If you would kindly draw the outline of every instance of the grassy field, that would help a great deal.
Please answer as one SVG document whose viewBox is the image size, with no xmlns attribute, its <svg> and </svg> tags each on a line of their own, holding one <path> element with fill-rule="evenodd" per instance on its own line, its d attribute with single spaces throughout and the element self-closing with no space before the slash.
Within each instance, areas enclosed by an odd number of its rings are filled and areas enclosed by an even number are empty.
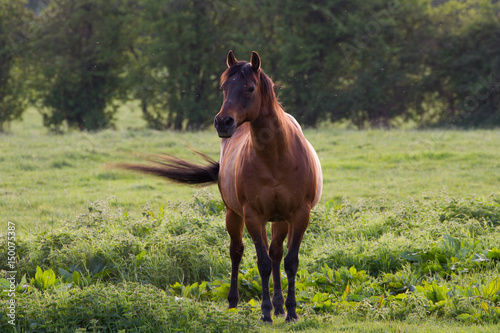
<svg viewBox="0 0 500 333">
<path fill-rule="evenodd" d="M 6 315 L 10 298 L 6 292 L 0 294 L 0 327 L 20 331 L 104 331 L 117 332 L 198 331 L 279 332 L 283 331 L 416 332 L 498 332 L 500 328 L 500 131 L 457 131 L 434 130 L 354 131 L 329 127 L 307 130 L 305 134 L 318 151 L 324 174 L 324 197 L 315 210 L 301 250 L 299 280 L 297 284 L 300 321 L 286 325 L 281 317 L 271 326 L 260 325 L 260 286 L 251 239 L 247 237 L 240 281 L 241 302 L 238 311 L 227 311 L 225 302 L 229 277 L 229 241 L 224 228 L 224 211 L 215 186 L 203 189 L 173 185 L 155 178 L 107 169 L 106 164 L 123 161 L 139 161 L 138 153 L 168 153 L 196 161 L 196 156 L 186 148 L 186 144 L 217 159 L 219 152 L 219 140 L 213 130 L 195 133 L 177 133 L 146 130 L 138 114 L 124 107 L 119 114 L 117 129 L 94 133 L 51 134 L 42 129 L 40 116 L 32 109 L 27 113 L 23 122 L 13 124 L 10 133 L 0 134 L 0 235 L 0 257 L 7 258 L 8 221 L 16 228 L 17 283 L 16 327 L 12 328 Z M 3 279 L 12 271 L 3 260 L 0 266 Z M 0 279 L 1 288 L 9 288 L 8 280 Z"/>
<path fill-rule="evenodd" d="M 93 134 L 73 132 L 62 135 L 48 133 L 42 128 L 39 114 L 32 110 L 25 115 L 25 121 L 12 126 L 11 133 L 0 135 L 1 166 L 0 181 L 0 209 L 5 220 L 15 222 L 23 230 L 40 222 L 58 226 L 65 221 L 74 219 L 90 202 L 115 197 L 119 203 L 129 211 L 137 213 L 148 203 L 154 211 L 168 201 L 191 200 L 198 188 L 167 184 L 160 179 L 105 169 L 106 164 L 122 161 L 138 161 L 137 153 L 169 153 L 183 158 L 196 160 L 197 156 L 187 149 L 186 144 L 218 160 L 220 140 L 212 128 L 204 132 L 190 133 L 159 132 L 144 129 L 139 115 L 125 108 L 118 122 L 118 130 L 101 132 Z M 384 198 L 390 200 L 403 200 L 429 194 L 446 193 L 451 196 L 468 197 L 498 194 L 500 181 L 500 131 L 353 131 L 334 129 L 306 130 L 306 135 L 318 152 L 324 172 L 324 188 L 322 203 L 333 200 L 339 203 L 344 197 L 353 202 L 360 198 Z M 207 188 L 211 193 L 218 194 L 216 186 Z"/>
</svg>

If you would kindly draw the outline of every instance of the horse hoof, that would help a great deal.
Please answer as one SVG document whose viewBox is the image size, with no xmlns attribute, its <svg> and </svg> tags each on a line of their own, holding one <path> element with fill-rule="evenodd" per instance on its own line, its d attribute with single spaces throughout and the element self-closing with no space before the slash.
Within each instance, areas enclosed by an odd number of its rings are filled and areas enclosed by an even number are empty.
<svg viewBox="0 0 500 333">
<path fill-rule="evenodd" d="M 297 321 L 298 317 L 297 314 L 288 314 L 286 317 L 285 322 L 292 322 Z"/>
<path fill-rule="evenodd" d="M 275 308 L 274 315 L 276 316 L 280 316 L 285 315 L 285 311 L 283 309 Z"/>
<path fill-rule="evenodd" d="M 271 317 L 261 317 L 261 320 L 263 323 L 272 324 L 273 322 Z"/>
</svg>

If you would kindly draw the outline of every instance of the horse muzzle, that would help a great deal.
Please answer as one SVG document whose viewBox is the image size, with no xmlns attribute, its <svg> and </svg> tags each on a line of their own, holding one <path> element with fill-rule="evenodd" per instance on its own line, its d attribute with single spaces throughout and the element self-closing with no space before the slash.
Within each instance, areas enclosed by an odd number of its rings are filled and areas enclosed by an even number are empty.
<svg viewBox="0 0 500 333">
<path fill-rule="evenodd" d="M 227 138 L 231 137 L 234 133 L 237 127 L 237 123 L 235 121 L 233 117 L 227 116 L 222 118 L 217 116 L 214 120 L 214 126 L 216 129 L 219 137 L 222 138 Z"/>
</svg>

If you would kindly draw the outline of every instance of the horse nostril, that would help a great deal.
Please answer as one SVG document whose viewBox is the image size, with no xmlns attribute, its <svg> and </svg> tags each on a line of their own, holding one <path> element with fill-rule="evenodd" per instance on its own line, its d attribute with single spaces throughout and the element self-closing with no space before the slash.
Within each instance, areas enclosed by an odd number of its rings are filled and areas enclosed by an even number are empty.
<svg viewBox="0 0 500 333">
<path fill-rule="evenodd" d="M 224 124 L 226 127 L 230 127 L 234 124 L 234 120 L 233 118 L 228 116 L 228 118 L 227 116 L 224 120 Z"/>
<path fill-rule="evenodd" d="M 226 138 L 231 137 L 231 136 L 234 131 L 236 127 L 235 125 L 236 123 L 233 117 L 227 116 L 224 117 L 216 116 L 214 120 L 214 126 L 216 129 L 218 133 L 220 138 Z"/>
</svg>

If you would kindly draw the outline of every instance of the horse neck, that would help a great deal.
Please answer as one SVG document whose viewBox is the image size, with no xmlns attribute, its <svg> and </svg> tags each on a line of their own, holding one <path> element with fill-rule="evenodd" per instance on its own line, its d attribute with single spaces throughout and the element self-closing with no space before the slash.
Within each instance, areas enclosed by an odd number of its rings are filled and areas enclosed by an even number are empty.
<svg viewBox="0 0 500 333">
<path fill-rule="evenodd" d="M 287 117 L 285 113 L 277 103 L 269 103 L 262 106 L 258 117 L 254 120 L 250 122 L 250 131 L 252 144 L 257 154 L 265 158 L 279 158 L 280 154 L 288 148 L 289 132 Z"/>
</svg>

